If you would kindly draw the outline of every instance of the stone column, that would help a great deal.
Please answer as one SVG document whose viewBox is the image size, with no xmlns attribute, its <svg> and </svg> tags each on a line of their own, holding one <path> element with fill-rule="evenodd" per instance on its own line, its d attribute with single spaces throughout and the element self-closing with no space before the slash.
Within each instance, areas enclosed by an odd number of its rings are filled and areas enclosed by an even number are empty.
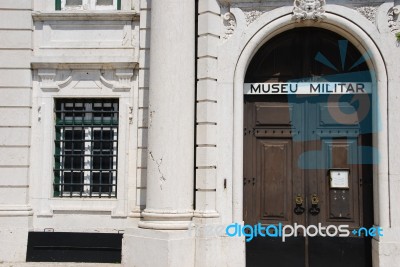
<svg viewBox="0 0 400 267">
<path fill-rule="evenodd" d="M 151 15 L 150 66 L 149 117 L 148 128 L 147 188 L 146 208 L 142 214 L 144 219 L 138 225 L 142 228 L 166 230 L 181 229 L 187 229 L 193 215 L 194 167 L 194 118 L 195 96 L 195 1 L 181 0 L 152 0 Z"/>
<path fill-rule="evenodd" d="M 151 5 L 149 107 L 148 134 L 147 177 L 147 186 L 146 209 L 142 212 L 143 220 L 138 223 L 139 228 L 127 228 L 124 234 L 122 254 L 122 262 L 124 266 L 163 267 L 188 266 L 194 266 L 195 246 L 194 232 L 188 229 L 193 216 L 194 174 L 194 126 L 195 84 L 195 1 L 189 0 L 152 0 Z M 150 1 L 141 1 L 148 6 Z"/>
</svg>

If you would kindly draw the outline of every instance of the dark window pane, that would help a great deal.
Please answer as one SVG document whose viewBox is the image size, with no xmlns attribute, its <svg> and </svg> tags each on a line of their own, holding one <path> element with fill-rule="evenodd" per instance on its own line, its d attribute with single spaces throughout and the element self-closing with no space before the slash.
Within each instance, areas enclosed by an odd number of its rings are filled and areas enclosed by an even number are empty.
<svg viewBox="0 0 400 267">
<path fill-rule="evenodd" d="M 84 148 L 84 142 L 85 138 L 84 129 L 82 128 L 75 128 L 71 130 L 65 130 L 64 139 L 64 149 L 69 150 L 74 149 L 72 150 L 76 150 L 79 155 Z"/>
<path fill-rule="evenodd" d="M 65 6 L 66 4 L 66 6 L 75 5 L 82 5 L 82 0 L 66 0 Z"/>
<path fill-rule="evenodd" d="M 93 114 L 94 122 L 98 124 L 99 123 L 107 125 L 116 123 L 117 113 L 118 109 L 116 109 L 116 106 L 112 103 L 94 103 L 93 106 Z"/>
<path fill-rule="evenodd" d="M 113 5 L 113 0 L 97 0 L 97 5 Z"/>
<path fill-rule="evenodd" d="M 69 156 L 66 152 L 66 154 L 64 158 L 64 169 L 69 170 L 79 170 L 83 169 L 84 165 L 84 157 L 82 156 Z"/>
<path fill-rule="evenodd" d="M 63 184 L 64 182 L 63 190 L 65 194 L 76 192 L 80 192 L 79 193 L 83 191 L 83 173 L 77 172 L 64 172 L 63 181 L 64 179 Z"/>
<path fill-rule="evenodd" d="M 113 149 L 113 131 L 103 129 L 102 131 L 100 130 L 94 130 L 93 133 L 93 141 L 94 139 L 93 145 L 93 149 L 96 150 L 104 150 Z"/>
<path fill-rule="evenodd" d="M 63 114 L 64 115 L 63 118 L 66 122 L 81 121 L 82 119 L 85 115 L 84 111 L 84 107 L 83 103 L 79 103 L 71 102 L 69 103 L 65 103 L 62 107 L 64 111 Z"/>
<path fill-rule="evenodd" d="M 93 173 L 92 180 L 92 184 L 93 184 L 92 188 L 92 192 L 99 193 L 111 193 L 112 186 L 111 188 L 112 177 L 111 173 Z"/>
<path fill-rule="evenodd" d="M 112 165 L 113 157 L 111 156 L 93 156 L 93 169 L 98 170 L 108 170 L 113 169 L 113 163 Z"/>
</svg>

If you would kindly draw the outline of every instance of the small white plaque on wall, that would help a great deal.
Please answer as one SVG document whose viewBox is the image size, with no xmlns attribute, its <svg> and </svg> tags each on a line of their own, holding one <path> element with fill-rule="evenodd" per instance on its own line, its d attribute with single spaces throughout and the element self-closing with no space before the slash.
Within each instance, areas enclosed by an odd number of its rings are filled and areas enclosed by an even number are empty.
<svg viewBox="0 0 400 267">
<path fill-rule="evenodd" d="M 330 188 L 343 189 L 348 189 L 349 187 L 349 169 L 330 169 L 329 172 L 330 184 Z"/>
</svg>

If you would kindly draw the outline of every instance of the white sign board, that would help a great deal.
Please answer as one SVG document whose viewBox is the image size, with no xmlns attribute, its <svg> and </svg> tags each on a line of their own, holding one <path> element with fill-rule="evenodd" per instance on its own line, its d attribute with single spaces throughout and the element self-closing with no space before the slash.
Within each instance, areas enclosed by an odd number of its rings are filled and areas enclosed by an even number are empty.
<svg viewBox="0 0 400 267">
<path fill-rule="evenodd" d="M 342 83 L 338 82 L 338 83 L 327 82 L 325 83 L 244 83 L 244 95 L 263 95 L 286 94 L 309 94 L 313 95 L 326 94 L 372 94 L 372 83 L 362 83 L 358 82 Z"/>
</svg>

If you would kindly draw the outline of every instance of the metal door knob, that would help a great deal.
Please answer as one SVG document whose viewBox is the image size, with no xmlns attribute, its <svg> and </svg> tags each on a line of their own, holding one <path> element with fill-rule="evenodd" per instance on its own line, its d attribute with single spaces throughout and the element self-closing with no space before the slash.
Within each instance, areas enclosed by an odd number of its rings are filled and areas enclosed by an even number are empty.
<svg viewBox="0 0 400 267">
<path fill-rule="evenodd" d="M 320 212 L 320 208 L 318 207 L 319 199 L 317 195 L 315 194 L 314 193 L 311 197 L 311 208 L 309 209 L 309 213 L 314 216 L 318 215 Z"/>
<path fill-rule="evenodd" d="M 295 199 L 296 208 L 295 206 L 294 211 L 294 212 L 296 215 L 300 215 L 304 213 L 305 209 L 302 205 L 303 205 L 303 199 L 300 195 L 299 193 L 298 195 Z"/>
</svg>

